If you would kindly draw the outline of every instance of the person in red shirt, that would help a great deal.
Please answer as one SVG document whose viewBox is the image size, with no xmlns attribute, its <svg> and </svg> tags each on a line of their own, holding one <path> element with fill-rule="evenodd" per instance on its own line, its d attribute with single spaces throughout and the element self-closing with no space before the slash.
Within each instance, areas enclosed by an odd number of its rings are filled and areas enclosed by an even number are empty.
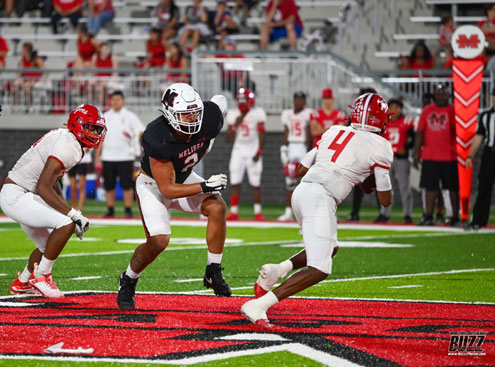
<svg viewBox="0 0 495 367">
<path fill-rule="evenodd" d="M 93 57 L 96 53 L 99 47 L 100 43 L 89 31 L 85 24 L 79 24 L 77 28 L 77 54 L 76 58 L 68 66 L 78 69 L 88 68 L 91 67 L 91 62 Z"/>
<path fill-rule="evenodd" d="M 24 92 L 25 99 L 27 100 L 27 105 L 31 106 L 33 103 L 33 95 L 32 91 L 34 86 L 41 78 L 43 74 L 38 71 L 25 71 L 27 72 L 20 73 L 14 83 L 14 104 L 19 104 L 18 99 L 20 95 L 20 91 Z M 43 59 L 37 55 L 37 51 L 34 49 L 33 44 L 27 42 L 22 44 L 21 55 L 21 59 L 19 63 L 19 69 L 44 69 L 45 65 Z"/>
<path fill-rule="evenodd" d="M 107 87 L 110 82 L 114 83 L 119 74 L 115 71 L 103 71 L 95 74 L 95 76 L 92 81 L 92 85 L 96 85 L 96 91 L 98 104 L 104 106 L 109 100 L 108 93 L 112 91 L 105 89 L 112 89 Z M 98 52 L 93 56 L 91 66 L 92 69 L 118 69 L 118 59 L 111 51 L 109 44 L 105 42 L 102 42 L 99 47 Z"/>
<path fill-rule="evenodd" d="M 345 113 L 334 108 L 334 104 L 335 100 L 332 88 L 327 88 L 322 91 L 321 99 L 322 97 L 322 107 L 310 115 L 310 132 L 313 138 L 313 147 L 316 147 L 324 132 L 334 125 L 346 125 L 346 117 Z"/>
<path fill-rule="evenodd" d="M 161 37 L 161 30 L 157 28 L 151 28 L 149 34 L 149 38 L 146 44 L 146 59 L 142 63 L 138 64 L 139 69 L 140 68 L 159 67 L 163 67 L 165 63 L 166 59 L 166 43 Z"/>
<path fill-rule="evenodd" d="M 72 25 L 75 30 L 77 26 L 82 15 L 83 0 L 54 0 L 53 3 L 54 11 L 52 15 L 51 21 L 53 33 L 56 34 L 58 33 L 58 24 L 61 19 L 65 17 L 69 18 Z"/>
<path fill-rule="evenodd" d="M 434 103 L 425 107 L 421 113 L 415 137 L 414 152 L 414 167 L 419 168 L 420 157 L 422 161 L 420 186 L 426 190 L 425 214 L 418 225 L 434 225 L 433 216 L 434 205 L 440 188 L 449 190 L 453 217 L 450 222 L 452 226 L 458 225 L 459 200 L 457 168 L 457 161 L 454 105 L 449 104 L 450 93 L 445 85 L 439 83 L 434 90 Z"/>
<path fill-rule="evenodd" d="M 303 25 L 302 21 L 298 13 L 298 9 L 294 0 L 270 0 L 266 8 L 265 22 L 261 30 L 260 49 L 265 50 L 269 42 L 271 43 L 276 41 L 281 38 L 286 38 L 288 39 L 291 50 L 297 50 L 297 38 L 302 35 Z"/>
<path fill-rule="evenodd" d="M 414 122 L 412 118 L 408 117 L 403 114 L 403 102 L 398 99 L 392 99 L 388 101 L 389 111 L 392 114 L 388 123 L 388 127 L 384 137 L 391 143 L 394 154 L 394 159 L 390 171 L 390 176 L 392 183 L 392 187 L 398 187 L 401 198 L 405 223 L 408 224 L 412 223 L 411 212 L 412 214 L 412 195 L 410 181 L 410 173 L 409 150 L 414 146 Z M 380 215 L 373 221 L 376 223 L 384 223 L 389 222 L 392 205 L 388 207 L 380 206 Z"/>
<path fill-rule="evenodd" d="M 115 16 L 115 12 L 113 7 L 112 0 L 89 0 L 89 8 L 90 14 L 88 17 L 87 22 L 88 28 L 93 35 L 97 35 L 100 29 L 104 24 L 113 20 Z"/>
<path fill-rule="evenodd" d="M 495 55 L 495 4 L 488 4 L 485 8 L 486 19 L 481 21 L 476 25 L 482 30 L 485 35 L 488 45 L 485 50 L 485 55 L 489 57 Z"/>
<path fill-rule="evenodd" d="M 8 45 L 6 41 L 3 37 L 0 36 L 0 68 L 4 68 L 5 66 L 5 57 L 6 57 L 9 50 Z"/>
<path fill-rule="evenodd" d="M 174 41 L 174 43 L 169 44 L 168 49 L 169 54 L 166 65 L 167 69 L 177 69 L 178 72 L 168 73 L 165 79 L 166 83 L 175 83 L 179 82 L 188 83 L 189 77 L 188 73 L 181 72 L 180 73 L 181 69 L 188 69 L 188 64 L 187 59 L 184 55 L 178 43 Z"/>
<path fill-rule="evenodd" d="M 425 70 L 434 68 L 435 64 L 434 59 L 429 49 L 423 41 L 419 41 L 414 46 L 408 59 L 408 68 L 414 70 Z M 418 73 L 412 76 L 417 78 Z M 427 76 L 425 73 L 423 76 Z"/>
</svg>

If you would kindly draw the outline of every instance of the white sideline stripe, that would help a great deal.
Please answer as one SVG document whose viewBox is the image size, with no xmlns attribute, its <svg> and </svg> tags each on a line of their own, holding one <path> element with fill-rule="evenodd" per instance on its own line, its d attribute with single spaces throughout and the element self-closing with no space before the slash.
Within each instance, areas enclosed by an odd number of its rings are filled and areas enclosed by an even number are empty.
<svg viewBox="0 0 495 367">
<path fill-rule="evenodd" d="M 387 288 L 394 289 L 408 288 L 423 287 L 423 285 L 422 285 L 406 285 L 402 286 L 391 286 Z"/>
<path fill-rule="evenodd" d="M 345 282 L 363 280 L 389 279 L 394 278 L 398 278 L 420 276 L 435 275 L 448 274 L 465 273 L 469 272 L 490 271 L 495 270 L 495 268 L 482 268 L 478 269 L 465 269 L 436 272 L 415 273 L 409 274 L 402 274 L 392 275 L 378 276 L 351 278 L 331 279 L 322 281 L 314 286 L 318 286 L 323 283 L 341 282 Z M 250 289 L 254 286 L 243 286 L 245 287 L 240 287 L 230 288 L 233 290 L 239 290 Z M 209 292 L 213 291 L 209 289 L 207 290 L 202 290 L 196 291 L 202 293 Z"/>
<path fill-rule="evenodd" d="M 79 277 L 69 278 L 72 280 L 86 280 L 99 279 L 103 277 L 101 276 L 87 276 L 83 277 Z"/>
<path fill-rule="evenodd" d="M 86 362 L 107 362 L 130 363 L 165 364 L 174 364 L 187 365 L 243 356 L 254 355 L 284 351 L 299 355 L 326 365 L 349 367 L 357 367 L 362 366 L 341 358 L 319 351 L 308 346 L 297 343 L 286 343 L 286 344 L 234 352 L 220 353 L 174 360 L 140 359 L 124 358 L 114 359 L 106 357 L 102 358 L 74 357 L 60 356 L 61 357 L 49 356 L 4 356 L 0 355 L 0 359 L 27 359 L 46 360 L 63 361 Z"/>
<path fill-rule="evenodd" d="M 239 333 L 241 334 L 229 335 L 215 338 L 215 340 L 222 340 L 245 341 L 291 341 L 285 338 L 277 334 L 267 333 L 254 333 L 256 334 L 248 333 Z"/>
<path fill-rule="evenodd" d="M 179 283 L 194 282 L 201 281 L 204 279 L 202 278 L 195 278 L 193 279 L 188 279 L 176 280 L 173 282 Z"/>
<path fill-rule="evenodd" d="M 9 274 L 1 273 L 0 272 L 0 276 L 6 276 Z"/>
<path fill-rule="evenodd" d="M 495 305 L 493 302 L 478 302 L 439 300 L 421 300 L 405 299 L 383 298 L 344 297 L 328 297 L 306 296 L 295 296 L 290 299 L 310 299 L 333 300 L 366 301 L 389 302 L 427 303 L 465 304 L 474 305 Z M 161 292 L 137 291 L 136 294 L 147 295 L 180 295 L 203 296 L 212 296 L 212 294 L 195 293 L 194 291 L 182 292 Z M 71 291 L 63 292 L 65 296 L 67 296 L 87 293 L 104 294 L 117 294 L 117 291 L 87 290 L 77 290 L 75 291 Z M 26 298 L 33 297 L 33 295 L 10 295 L 6 296 L 0 296 L 0 300 L 4 299 L 21 298 Z M 235 294 L 232 296 L 252 299 L 253 295 L 239 295 Z M 2 302 L 8 307 L 14 307 L 11 302 Z M 26 305 L 32 305 L 35 303 L 29 303 Z M 0 354 L 0 360 L 2 357 Z"/>
<path fill-rule="evenodd" d="M 463 232 L 463 228 L 439 227 L 425 227 L 406 225 L 389 225 L 367 224 L 342 223 L 337 225 L 339 229 L 356 229 L 379 230 L 395 231 L 433 232 Z M 231 221 L 227 222 L 227 227 L 258 228 L 300 228 L 296 222 L 283 222 L 269 221 L 265 222 L 245 221 L 241 220 L 239 221 Z M 89 218 L 91 224 L 108 226 L 115 225 L 138 226 L 142 226 L 141 219 L 115 219 Z M 175 226 L 196 227 L 206 227 L 207 221 L 198 220 L 171 219 L 171 225 Z M 0 224 L 5 223 L 16 223 L 8 217 L 0 215 Z M 481 229 L 476 233 L 495 233 L 495 229 Z M 473 234 L 476 232 L 469 232 Z"/>
</svg>

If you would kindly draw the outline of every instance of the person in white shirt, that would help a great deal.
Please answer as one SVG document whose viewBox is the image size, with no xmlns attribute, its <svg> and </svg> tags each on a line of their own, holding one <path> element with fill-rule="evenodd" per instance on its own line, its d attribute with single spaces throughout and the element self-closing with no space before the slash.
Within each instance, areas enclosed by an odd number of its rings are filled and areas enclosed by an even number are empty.
<svg viewBox="0 0 495 367">
<path fill-rule="evenodd" d="M 263 164 L 262 156 L 265 138 L 265 131 L 266 113 L 261 107 L 255 107 L 255 93 L 248 89 L 241 88 L 236 95 L 237 105 L 238 109 L 229 110 L 226 116 L 226 121 L 228 125 L 228 130 L 226 134 L 226 139 L 230 142 L 234 141 L 229 165 L 231 186 L 231 205 L 229 214 L 227 220 L 239 220 L 238 205 L 240 194 L 240 187 L 244 177 L 244 173 L 247 171 L 249 182 L 252 188 L 254 207 L 254 218 L 257 220 L 266 220 L 262 214 L 261 195 L 261 189 L 260 189 Z"/>
<path fill-rule="evenodd" d="M 296 169 L 298 164 L 311 146 L 311 136 L 309 130 L 309 124 L 311 115 L 313 111 L 312 109 L 305 107 L 306 101 L 306 96 L 304 92 L 299 91 L 294 93 L 293 98 L 294 109 L 283 110 L 281 117 L 282 124 L 284 125 L 284 134 L 280 151 L 281 161 L 284 168 L 286 191 L 286 205 L 285 212 L 277 218 L 280 221 L 294 220 L 291 206 L 291 201 L 292 193 L 299 181 L 296 175 Z"/>
<path fill-rule="evenodd" d="M 390 116 L 386 101 L 377 94 L 369 93 L 358 97 L 351 108 L 351 126 L 335 125 L 325 132 L 318 146 L 310 151 L 303 159 L 298 169 L 298 176 L 303 176 L 302 181 L 294 191 L 292 204 L 297 221 L 301 228 L 304 245 L 304 250 L 279 264 L 266 264 L 261 267 L 254 289 L 257 299 L 246 302 L 241 308 L 241 312 L 247 319 L 265 329 L 273 329 L 267 318 L 266 312 L 272 306 L 282 300 L 326 279 L 332 268 L 332 259 L 336 254 L 338 249 L 336 208 L 349 194 L 357 184 L 366 194 L 376 190 L 380 205 L 389 206 L 392 201 L 392 189 L 389 172 L 393 159 L 393 151 L 390 142 L 383 137 Z M 272 292 L 271 288 L 283 277 L 294 269 L 301 269 L 287 279 Z"/>
<path fill-rule="evenodd" d="M 10 288 L 12 294 L 41 294 L 49 298 L 59 298 L 64 296 L 52 278 L 52 267 L 74 231 L 80 239 L 89 227 L 89 221 L 81 212 L 69 206 L 63 196 L 59 180 L 64 174 L 81 161 L 84 155 L 83 147 L 97 148 L 104 139 L 106 131 L 105 120 L 97 107 L 87 104 L 75 108 L 70 114 L 66 127 L 50 131 L 34 144 L 23 154 L 9 173 L 0 192 L 0 206 L 4 213 L 18 223 L 37 247 L 31 254 L 24 270 L 20 272 Z"/>
<path fill-rule="evenodd" d="M 136 114 L 125 107 L 125 101 L 122 91 L 116 91 L 111 94 L 110 101 L 111 109 L 104 113 L 107 125 L 108 132 L 104 143 L 96 153 L 95 163 L 97 166 L 102 165 L 103 171 L 104 187 L 106 194 L 107 211 L 103 217 L 113 217 L 114 215 L 116 178 L 119 177 L 119 182 L 123 192 L 125 212 L 125 217 L 132 217 L 132 207 L 134 195 L 134 180 L 133 176 L 134 166 L 134 161 L 141 153 L 140 140 L 145 128 Z"/>
</svg>

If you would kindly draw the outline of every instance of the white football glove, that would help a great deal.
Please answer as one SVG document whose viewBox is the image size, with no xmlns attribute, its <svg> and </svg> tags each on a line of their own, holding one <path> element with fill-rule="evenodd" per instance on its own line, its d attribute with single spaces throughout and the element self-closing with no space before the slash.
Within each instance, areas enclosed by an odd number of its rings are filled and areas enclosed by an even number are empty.
<svg viewBox="0 0 495 367">
<path fill-rule="evenodd" d="M 288 151 L 288 146 L 286 145 L 281 145 L 280 150 L 280 157 L 282 165 L 282 166 L 286 166 L 289 160 Z"/>
<path fill-rule="evenodd" d="M 201 186 L 203 194 L 204 193 L 208 193 L 210 192 L 224 190 L 226 187 L 228 182 L 227 177 L 225 174 L 220 174 L 216 175 L 212 175 L 208 180 L 201 182 Z"/>
<path fill-rule="evenodd" d="M 82 240 L 84 234 L 89 228 L 89 219 L 84 216 L 83 216 L 81 212 L 72 208 L 67 215 L 68 216 L 70 217 L 75 224 L 75 232 L 77 236 L 78 237 Z"/>
</svg>

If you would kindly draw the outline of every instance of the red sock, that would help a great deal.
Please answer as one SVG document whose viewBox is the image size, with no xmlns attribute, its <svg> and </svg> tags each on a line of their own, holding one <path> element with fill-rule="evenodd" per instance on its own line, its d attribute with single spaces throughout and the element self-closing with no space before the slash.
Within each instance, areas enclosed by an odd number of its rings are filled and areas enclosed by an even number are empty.
<svg viewBox="0 0 495 367">
<path fill-rule="evenodd" d="M 231 206 L 238 206 L 239 198 L 239 196 L 233 196 L 235 195 L 231 196 Z"/>
</svg>

